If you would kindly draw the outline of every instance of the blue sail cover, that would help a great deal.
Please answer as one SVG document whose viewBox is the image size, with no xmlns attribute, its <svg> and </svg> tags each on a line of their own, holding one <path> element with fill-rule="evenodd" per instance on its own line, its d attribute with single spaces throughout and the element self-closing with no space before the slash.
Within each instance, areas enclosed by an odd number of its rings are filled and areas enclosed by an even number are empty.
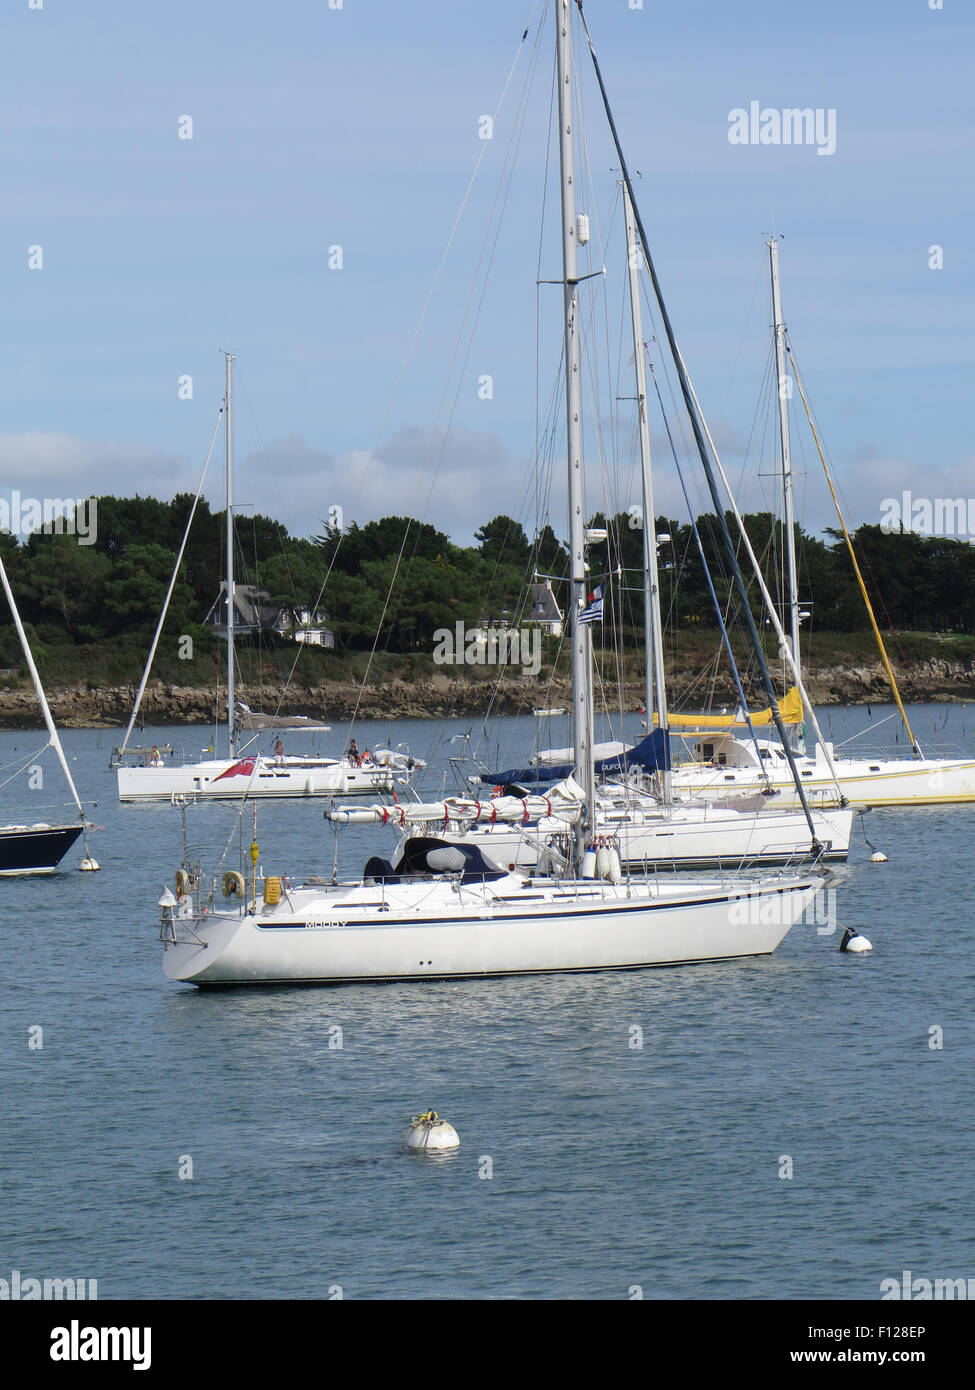
<svg viewBox="0 0 975 1390">
<path fill-rule="evenodd" d="M 665 730 L 655 729 L 638 744 L 622 753 L 595 761 L 596 774 L 610 774 L 641 767 L 646 771 L 669 770 L 671 766 L 669 736 Z M 496 773 L 484 772 L 479 776 L 482 783 L 490 782 L 503 785 L 511 783 L 539 783 L 559 781 L 573 774 L 576 766 L 570 762 L 557 765 L 507 769 Z"/>
</svg>

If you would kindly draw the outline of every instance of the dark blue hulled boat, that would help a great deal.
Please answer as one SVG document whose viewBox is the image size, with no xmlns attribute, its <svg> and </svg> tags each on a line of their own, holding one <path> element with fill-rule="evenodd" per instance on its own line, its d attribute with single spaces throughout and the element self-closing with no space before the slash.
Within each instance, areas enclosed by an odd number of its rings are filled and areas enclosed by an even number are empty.
<svg viewBox="0 0 975 1390">
<path fill-rule="evenodd" d="M 19 825 L 0 826 L 0 876 L 52 873 L 82 832 L 85 824 L 80 822 L 60 825 L 38 824 L 29 826 Z"/>
<path fill-rule="evenodd" d="M 3 563 L 0 558 L 0 585 L 6 598 L 49 735 L 49 746 L 54 748 L 77 811 L 77 818 L 70 822 L 54 825 L 46 823 L 0 825 L 0 876 L 52 873 L 70 848 L 86 829 L 84 810 L 68 766 L 39 677 Z M 87 870 L 97 870 L 99 866 L 85 851 L 86 855 L 80 867 Z"/>
</svg>

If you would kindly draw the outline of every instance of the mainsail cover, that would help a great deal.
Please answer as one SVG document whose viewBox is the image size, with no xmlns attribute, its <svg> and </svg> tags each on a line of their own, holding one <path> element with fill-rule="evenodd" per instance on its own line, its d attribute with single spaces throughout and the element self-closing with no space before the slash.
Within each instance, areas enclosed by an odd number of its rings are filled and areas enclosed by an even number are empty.
<svg viewBox="0 0 975 1390">
<path fill-rule="evenodd" d="M 733 715 L 708 716 L 704 715 L 684 715 L 668 714 L 668 726 L 674 728 L 702 730 L 733 730 L 748 727 L 749 722 L 753 727 L 770 725 L 773 719 L 773 711 L 769 708 L 763 711 L 750 714 L 747 720 L 742 712 L 738 711 Z M 801 698 L 797 688 L 793 686 L 777 704 L 778 710 L 784 724 L 797 725 L 803 722 L 803 711 Z"/>
<path fill-rule="evenodd" d="M 596 774 L 615 773 L 634 768 L 642 768 L 646 771 L 667 770 L 671 767 L 669 740 L 665 732 L 656 728 L 635 746 L 611 757 L 600 759 L 595 762 Z M 482 772 L 479 777 L 482 783 L 489 782 L 502 785 L 513 783 L 533 783 L 557 781 L 570 776 L 574 770 L 574 763 L 564 763 L 556 765 L 509 769 L 497 772 Z"/>
<path fill-rule="evenodd" d="M 277 715 L 253 711 L 245 704 L 238 702 L 235 707 L 235 723 L 241 731 L 279 730 L 327 732 L 331 731 L 331 726 L 323 722 L 306 716 L 296 715 Z"/>
</svg>

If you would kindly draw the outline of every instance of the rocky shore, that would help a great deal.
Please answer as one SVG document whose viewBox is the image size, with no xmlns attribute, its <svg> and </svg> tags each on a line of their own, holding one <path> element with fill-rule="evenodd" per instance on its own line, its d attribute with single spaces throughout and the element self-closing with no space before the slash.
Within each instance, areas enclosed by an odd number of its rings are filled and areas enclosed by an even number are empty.
<svg viewBox="0 0 975 1390">
<path fill-rule="evenodd" d="M 483 713 L 491 697 L 492 683 L 482 679 L 457 679 L 439 672 L 424 680 L 390 680 L 360 688 L 352 682 L 332 682 L 317 686 L 292 686 L 281 710 L 340 723 L 351 719 L 442 718 Z M 81 684 L 47 691 L 55 721 L 64 728 L 107 728 L 127 725 L 136 691 L 134 686 L 98 687 Z M 931 660 L 895 667 L 903 699 L 910 702 L 962 702 L 975 699 L 975 661 Z M 805 674 L 812 701 L 825 706 L 888 702 L 892 697 L 880 662 L 873 665 L 813 667 Z M 225 699 L 216 705 L 213 691 L 156 682 L 148 686 L 143 703 L 143 719 L 149 724 L 207 723 L 225 716 Z M 501 681 L 491 705 L 494 713 L 525 713 L 537 706 L 567 706 L 569 698 L 568 680 L 560 678 L 549 684 L 530 678 L 512 678 Z M 39 727 L 41 720 L 32 688 L 22 683 L 0 689 L 0 727 L 15 729 Z M 669 670 L 668 683 L 675 708 L 701 708 L 700 671 Z M 282 697 L 279 686 L 243 686 L 237 694 L 255 710 L 276 712 Z M 720 676 L 711 688 L 712 701 L 729 706 L 736 702 L 731 677 Z M 642 682 L 627 679 L 622 691 L 625 708 L 636 709 L 642 698 Z M 600 695 L 610 706 L 619 706 L 619 687 L 603 682 Z M 763 703 L 754 688 L 748 692 L 755 709 Z"/>
</svg>

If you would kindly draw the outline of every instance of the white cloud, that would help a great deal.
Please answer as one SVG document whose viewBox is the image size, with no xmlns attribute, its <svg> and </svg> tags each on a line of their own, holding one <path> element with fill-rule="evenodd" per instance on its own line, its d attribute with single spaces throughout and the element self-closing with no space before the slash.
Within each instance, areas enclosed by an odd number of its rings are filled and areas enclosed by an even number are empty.
<svg viewBox="0 0 975 1390">
<path fill-rule="evenodd" d="M 51 433 L 26 433 L 18 435 L 0 435 L 0 492 L 20 491 L 22 495 L 67 495 L 80 497 L 103 493 L 131 496 L 137 493 L 167 497 L 186 486 L 190 471 L 186 463 L 166 451 L 137 444 L 92 442 L 73 436 Z"/>
<path fill-rule="evenodd" d="M 238 463 L 235 492 L 244 517 L 254 510 L 282 521 L 294 536 L 319 535 L 333 505 L 342 508 L 343 521 L 364 523 L 385 515 L 408 515 L 435 525 L 459 544 L 470 544 L 475 529 L 501 512 L 517 518 L 530 534 L 535 524 L 535 487 L 530 459 L 512 454 L 494 433 L 455 428 L 443 446 L 427 429 L 409 425 L 398 430 L 370 457 L 368 449 L 354 449 L 338 454 L 312 446 L 296 434 L 271 443 L 265 452 L 246 454 Z M 166 501 L 179 491 L 196 491 L 199 462 L 140 444 L 92 441 L 51 432 L 0 436 L 0 496 L 81 498 L 93 494 L 156 496 Z M 919 466 L 916 460 L 891 457 L 865 445 L 836 469 L 844 511 L 851 529 L 862 522 L 880 522 L 883 500 L 909 490 L 917 497 L 966 498 L 975 491 L 975 456 L 944 467 Z M 813 535 L 837 523 L 822 475 L 797 476 L 797 521 Z M 750 480 L 729 469 L 743 511 L 756 511 L 778 506 L 779 490 L 772 461 Z M 656 448 L 656 512 L 682 518 L 686 511 L 667 448 Z M 558 457 L 553 464 L 553 496 L 549 519 L 559 536 L 565 533 L 563 467 Z M 639 499 L 637 467 L 627 466 L 608 505 L 620 511 Z M 222 460 L 215 450 L 206 493 L 215 511 L 224 506 Z M 731 426 L 717 426 L 722 454 L 741 454 L 744 444 Z M 693 476 L 692 498 L 700 511 L 711 507 L 691 461 L 683 470 Z M 604 506 L 593 468 L 592 511 Z"/>
<path fill-rule="evenodd" d="M 881 454 L 868 446 L 858 450 L 844 474 L 841 504 L 859 522 L 880 523 L 883 510 L 882 503 L 886 498 L 900 499 L 904 492 L 910 492 L 915 499 L 966 498 L 975 495 L 975 455 L 946 466 L 920 466 L 916 460 L 892 458 Z"/>
<path fill-rule="evenodd" d="M 235 470 L 235 502 L 243 516 L 256 511 L 282 521 L 295 536 L 319 534 L 332 506 L 342 507 L 345 522 L 365 522 L 388 514 L 409 515 L 435 524 L 463 544 L 477 527 L 501 511 L 516 515 L 524 509 L 526 462 L 512 457 L 495 435 L 455 429 L 443 447 L 427 430 L 409 426 L 398 431 L 370 457 L 368 450 L 353 450 L 337 455 L 310 445 L 300 436 L 289 436 L 239 460 Z M 75 436 L 47 433 L 0 436 L 0 495 L 79 497 L 102 494 L 155 496 L 167 501 L 177 492 L 197 489 L 200 464 L 140 444 L 90 441 Z M 224 507 L 223 469 L 218 445 L 209 471 L 205 493 L 215 511 Z"/>
<path fill-rule="evenodd" d="M 494 434 L 454 429 L 445 444 L 420 427 L 401 428 L 371 456 L 368 450 L 354 450 L 337 455 L 310 446 L 297 435 L 271 444 L 265 453 L 250 456 L 242 463 L 242 475 L 263 478 L 258 509 L 282 520 L 295 535 L 318 533 L 332 506 L 341 507 L 344 521 L 364 523 L 385 515 L 409 515 L 443 529 L 457 544 L 469 543 L 474 530 L 500 512 L 522 518 L 530 530 L 533 520 L 533 489 L 526 487 L 527 461 L 513 457 Z"/>
</svg>

